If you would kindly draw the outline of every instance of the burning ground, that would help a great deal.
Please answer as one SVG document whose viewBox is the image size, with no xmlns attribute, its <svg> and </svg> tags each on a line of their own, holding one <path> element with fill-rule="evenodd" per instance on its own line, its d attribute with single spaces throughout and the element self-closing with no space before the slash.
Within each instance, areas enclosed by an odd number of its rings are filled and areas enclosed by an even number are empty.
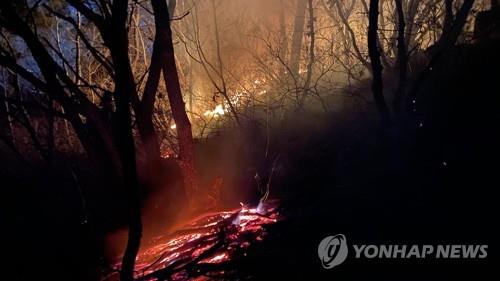
<svg viewBox="0 0 500 281">
<path fill-rule="evenodd" d="M 268 236 L 267 226 L 273 224 L 282 219 L 279 212 L 279 206 L 277 201 L 266 201 L 251 209 L 243 204 L 240 209 L 206 214 L 194 220 L 175 232 L 157 237 L 145 246 L 137 257 L 136 276 L 137 280 L 179 280 L 194 279 L 199 277 L 214 278 L 226 278 L 236 272 L 237 266 L 241 260 L 249 258 L 247 252 L 253 245 L 262 241 Z M 112 272 L 107 275 L 103 280 L 118 280 L 118 271 L 121 264 L 117 264 Z"/>
</svg>

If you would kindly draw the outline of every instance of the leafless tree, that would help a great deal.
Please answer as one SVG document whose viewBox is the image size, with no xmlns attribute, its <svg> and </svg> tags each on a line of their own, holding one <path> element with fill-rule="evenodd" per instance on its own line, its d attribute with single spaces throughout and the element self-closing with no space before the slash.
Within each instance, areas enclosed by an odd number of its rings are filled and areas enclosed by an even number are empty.
<svg viewBox="0 0 500 281">
<path fill-rule="evenodd" d="M 384 124 L 388 124 L 390 120 L 390 114 L 389 109 L 386 103 L 383 92 L 383 81 L 382 74 L 383 68 L 380 57 L 379 47 L 377 43 L 378 33 L 379 0 L 370 0 L 369 17 L 368 42 L 368 46 L 372 69 L 373 78 L 372 87 L 372 91 L 374 96 L 374 100 L 382 121 Z"/>
</svg>

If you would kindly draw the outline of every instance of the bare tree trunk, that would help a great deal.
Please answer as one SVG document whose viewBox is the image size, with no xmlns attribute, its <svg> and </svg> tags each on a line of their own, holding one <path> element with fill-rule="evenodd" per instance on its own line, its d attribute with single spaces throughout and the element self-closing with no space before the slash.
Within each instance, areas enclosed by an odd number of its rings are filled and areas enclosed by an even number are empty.
<svg viewBox="0 0 500 281">
<path fill-rule="evenodd" d="M 189 84 L 188 93 L 188 107 L 190 120 L 193 120 L 194 116 L 194 111 L 193 107 L 194 103 L 194 76 L 194 66 L 192 62 L 191 58 L 188 58 L 188 72 L 189 70 L 188 77 Z"/>
<path fill-rule="evenodd" d="M 80 59 L 80 37 L 77 32 L 77 34 L 75 36 L 75 71 L 77 76 L 79 77 L 81 76 Z M 77 13 L 77 21 L 76 23 L 78 28 L 82 27 L 81 26 L 81 15 L 78 11 Z M 77 80 L 75 76 L 75 81 Z"/>
<path fill-rule="evenodd" d="M 392 66 L 387 59 L 387 56 L 385 50 L 384 51 L 385 44 L 387 41 L 385 37 L 385 33 L 384 31 L 386 27 L 385 18 L 384 11 L 385 13 L 384 6 L 384 0 L 380 0 L 379 3 L 379 16 L 380 26 L 382 27 L 382 31 L 378 34 L 377 39 L 377 45 L 379 46 L 379 50 L 381 59 L 381 61 L 384 67 L 389 69 L 393 67 Z M 362 0 L 363 3 L 366 0 Z"/>
<path fill-rule="evenodd" d="M 136 257 L 139 250 L 142 234 L 141 203 L 140 204 L 139 185 L 136 166 L 135 145 L 132 129 L 132 121 L 130 107 L 132 97 L 136 95 L 136 87 L 129 57 L 128 49 L 129 45 L 126 24 L 128 16 L 128 1 L 114 1 L 112 7 L 112 17 L 105 42 L 110 50 L 113 63 L 115 70 L 115 90 L 117 127 L 116 132 L 117 146 L 121 162 L 123 186 L 126 197 L 128 226 L 129 225 L 127 245 L 123 256 L 120 277 L 122 281 L 132 281 L 134 278 L 134 272 Z"/>
<path fill-rule="evenodd" d="M 161 0 L 151 0 L 155 17 L 156 24 L 160 26 L 159 40 L 161 40 L 162 52 L 162 65 L 163 77 L 167 88 L 167 92 L 174 121 L 175 121 L 179 146 L 181 166 L 184 179 L 185 190 L 190 204 L 190 208 L 194 208 L 193 204 L 198 192 L 198 177 L 195 165 L 194 142 L 190 122 L 186 112 L 179 81 L 179 76 L 177 70 L 173 44 L 172 41 L 172 33 L 169 20 L 169 15 L 167 6 L 165 2 Z"/>
<path fill-rule="evenodd" d="M 141 103 L 136 105 L 134 108 L 136 114 L 138 131 L 142 142 L 145 155 L 145 166 L 146 170 L 145 179 L 147 185 L 154 185 L 157 174 L 161 165 L 160 152 L 160 146 L 154 126 L 153 119 L 154 105 L 157 93 L 159 82 L 161 76 L 162 60 L 162 55 L 164 47 L 160 39 L 161 27 L 157 24 L 155 25 L 156 33 L 155 38 L 153 43 L 153 47 L 151 61 L 149 68 L 148 77 L 146 81 L 143 93 L 143 97 Z"/>
<path fill-rule="evenodd" d="M 308 60 L 306 79 L 305 78 L 303 93 L 299 106 L 303 107 L 307 94 L 308 94 L 312 76 L 313 68 L 315 61 L 315 54 L 314 50 L 315 46 L 315 33 L 314 20 L 315 22 L 314 13 L 313 0 L 308 0 L 309 29 L 310 43 L 309 48 L 309 62 Z"/>
<path fill-rule="evenodd" d="M 453 22 L 453 0 L 445 0 L 445 16 L 443 24 L 443 33 L 448 33 L 451 29 Z"/>
<path fill-rule="evenodd" d="M 408 57 L 405 39 L 405 32 L 406 28 L 405 21 L 405 17 L 403 9 L 403 0 L 395 0 L 396 9 L 398 18 L 397 20 L 398 24 L 398 33 L 397 42 L 398 52 L 399 72 L 399 76 L 398 87 L 393 100 L 393 109 L 395 113 L 399 113 L 401 110 L 401 101 L 404 95 L 406 87 L 407 73 L 407 65 Z"/>
<path fill-rule="evenodd" d="M 280 39 L 280 47 L 279 54 L 282 60 L 285 61 L 288 53 L 288 41 L 286 24 L 284 0 L 280 0 L 279 24 L 280 25 L 279 29 Z"/>
<path fill-rule="evenodd" d="M 5 72 L 6 72 L 6 70 L 3 66 L 2 71 L 3 89 L 2 89 L 5 100 L 4 101 L 4 105 L 6 110 L 8 126 L 9 126 L 9 132 L 12 139 L 13 148 L 14 147 L 16 147 L 16 138 L 13 125 L 13 119 L 10 110 L 9 102 L 7 100 L 9 96 L 8 92 L 7 91 L 7 87 L 8 85 Z"/>
<path fill-rule="evenodd" d="M 378 13 L 379 5 L 379 0 L 370 0 L 369 17 L 368 40 L 369 57 L 371 61 L 373 78 L 372 87 L 372 91 L 374 96 L 374 100 L 382 121 L 384 125 L 388 124 L 390 120 L 390 113 L 384 97 L 383 90 L 383 83 L 382 74 L 383 68 L 380 57 L 380 53 L 377 45 L 378 19 L 379 11 Z"/>
<path fill-rule="evenodd" d="M 295 12 L 294 28 L 292 36 L 291 49 L 289 65 L 290 70 L 292 75 L 298 80 L 299 74 L 300 60 L 302 45 L 304 29 L 306 9 L 307 7 L 307 2 L 304 0 L 297 0 L 297 6 Z"/>
</svg>

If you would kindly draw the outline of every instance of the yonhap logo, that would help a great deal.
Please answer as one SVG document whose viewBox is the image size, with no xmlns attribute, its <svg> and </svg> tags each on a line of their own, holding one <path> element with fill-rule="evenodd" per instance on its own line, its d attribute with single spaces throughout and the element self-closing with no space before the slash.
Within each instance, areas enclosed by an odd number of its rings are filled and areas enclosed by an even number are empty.
<svg viewBox="0 0 500 281">
<path fill-rule="evenodd" d="M 434 259 L 438 260 L 443 259 L 486 259 L 488 255 L 488 245 L 482 244 L 463 244 L 445 245 L 441 244 L 437 245 L 395 244 L 370 245 L 360 244 L 351 245 L 354 252 L 353 259 Z M 349 251 L 346 238 L 343 234 L 339 234 L 332 236 L 328 236 L 321 241 L 318 247 L 318 254 L 321 261 L 321 265 L 326 269 L 330 269 L 342 263 L 346 260 Z"/>
<path fill-rule="evenodd" d="M 320 243 L 318 249 L 318 254 L 321 261 L 322 266 L 326 269 L 330 269 L 344 262 L 347 257 L 348 252 L 348 248 L 345 236 L 342 234 L 338 234 L 333 236 L 329 236 L 323 239 Z"/>
</svg>

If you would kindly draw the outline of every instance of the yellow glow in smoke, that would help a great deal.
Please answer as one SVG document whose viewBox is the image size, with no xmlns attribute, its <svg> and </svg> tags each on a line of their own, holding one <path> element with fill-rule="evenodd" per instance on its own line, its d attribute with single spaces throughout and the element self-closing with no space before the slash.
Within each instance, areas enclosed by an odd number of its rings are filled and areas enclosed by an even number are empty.
<svg viewBox="0 0 500 281">
<path fill-rule="evenodd" d="M 205 116 L 216 117 L 224 115 L 226 111 L 222 105 L 217 105 L 214 110 L 207 110 L 204 114 Z"/>
</svg>

